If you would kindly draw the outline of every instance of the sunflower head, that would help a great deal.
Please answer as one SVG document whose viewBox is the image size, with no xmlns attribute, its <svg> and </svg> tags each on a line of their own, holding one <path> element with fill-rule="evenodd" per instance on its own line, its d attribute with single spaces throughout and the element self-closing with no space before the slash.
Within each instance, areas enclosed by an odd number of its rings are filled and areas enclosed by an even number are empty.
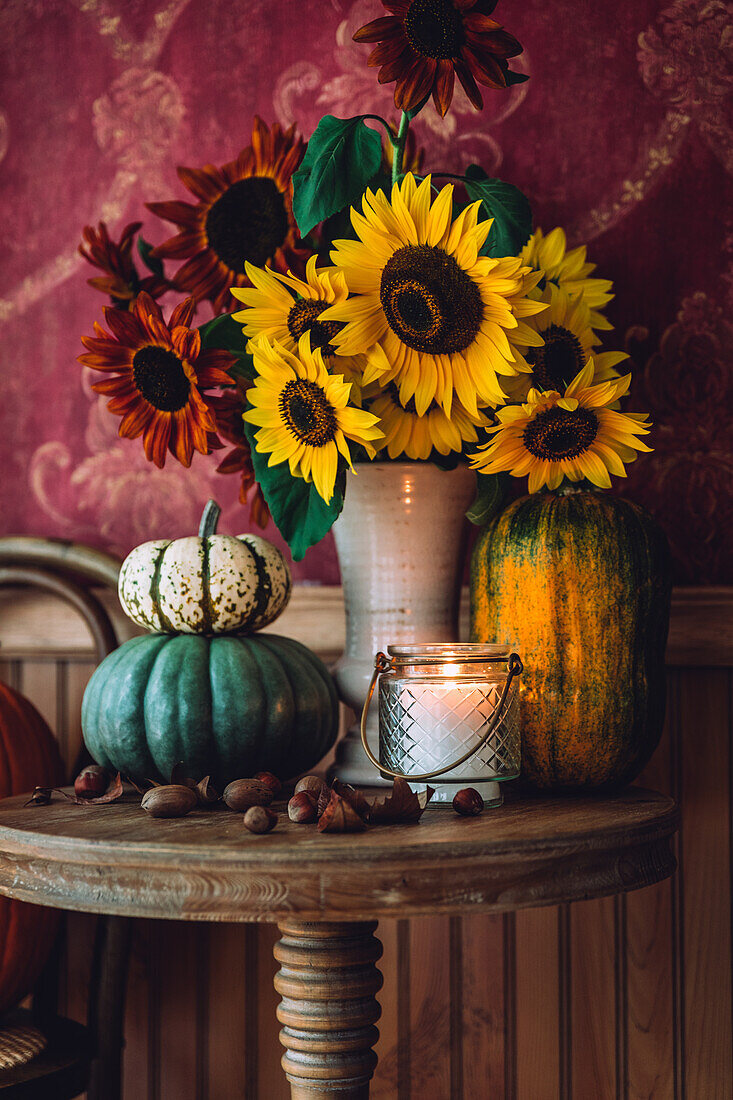
<svg viewBox="0 0 733 1100">
<path fill-rule="evenodd" d="M 108 410 L 122 417 L 119 436 L 134 438 L 142 435 L 146 457 L 160 467 L 164 465 L 168 449 L 185 467 L 190 465 L 194 449 L 204 454 L 220 447 L 211 400 L 203 391 L 233 382 L 227 370 L 232 360 L 228 353 L 217 350 L 202 350 L 200 332 L 189 327 L 196 306 L 192 297 L 176 306 L 166 324 L 159 305 L 144 291 L 135 300 L 129 313 L 112 308 L 105 309 L 105 318 L 110 331 L 95 323 L 95 337 L 81 337 L 88 352 L 78 358 L 83 364 L 106 374 L 104 379 L 93 384 L 94 391 L 110 396 Z"/>
<path fill-rule="evenodd" d="M 530 324 L 542 338 L 542 345 L 528 349 L 523 355 L 532 373 L 523 373 L 514 378 L 504 379 L 504 390 L 512 401 L 525 400 L 530 389 L 541 391 L 557 390 L 564 392 L 592 356 L 594 363 L 594 383 L 619 377 L 615 367 L 629 356 L 624 352 L 600 352 L 593 349 L 600 341 L 592 327 L 590 310 L 582 293 L 571 296 L 560 286 L 547 282 L 542 292 L 536 291 L 535 297 L 546 305 L 546 310 L 531 319 Z"/>
<path fill-rule="evenodd" d="M 384 7 L 392 14 L 377 19 L 360 28 L 353 37 L 356 42 L 379 43 L 369 57 L 369 65 L 380 67 L 378 78 L 381 84 L 395 82 L 394 102 L 397 108 L 406 111 L 416 108 L 431 94 L 437 111 L 444 117 L 451 103 L 456 75 L 473 106 L 479 111 L 484 105 L 478 84 L 494 89 L 502 89 L 527 78 L 509 71 L 508 60 L 522 53 L 521 44 L 490 17 L 496 0 L 382 0 Z"/>
<path fill-rule="evenodd" d="M 453 186 L 447 184 L 433 200 L 430 175 L 418 185 L 410 172 L 392 190 L 390 201 L 382 191 L 366 191 L 361 212 L 352 209 L 352 221 L 358 240 L 337 240 L 330 258 L 342 271 L 352 296 L 323 313 L 322 319 L 346 322 L 333 341 L 340 354 L 366 353 L 364 384 L 396 382 L 403 407 L 413 398 L 418 415 L 423 415 L 435 400 L 449 416 L 454 396 L 473 417 L 481 406 L 504 403 L 505 397 L 497 377 L 530 370 L 521 352 L 529 346 L 542 345 L 542 339 L 523 319 L 547 308 L 529 297 L 538 277 L 516 258 L 495 259 L 480 255 L 493 221 L 479 219 L 480 202 L 471 203 L 453 219 Z"/>
<path fill-rule="evenodd" d="M 97 227 L 86 226 L 83 231 L 83 240 L 78 249 L 79 254 L 90 264 L 103 272 L 102 276 L 95 276 L 87 281 L 90 286 L 108 295 L 117 308 L 129 309 L 134 298 L 143 290 L 153 298 L 159 298 L 169 287 L 168 281 L 157 275 L 150 275 L 140 279 L 132 258 L 132 251 L 136 235 L 141 227 L 141 222 L 130 223 L 123 230 L 117 243 L 111 238 L 106 224 L 102 220 Z"/>
<path fill-rule="evenodd" d="M 198 200 L 196 204 L 176 201 L 146 204 L 151 211 L 178 226 L 179 233 L 153 250 L 154 257 L 188 258 L 176 273 L 175 284 L 199 300 L 210 298 L 217 313 L 229 306 L 229 288 L 248 284 L 244 266 L 248 262 L 258 266 L 269 264 L 283 271 L 296 259 L 303 259 L 307 254 L 300 241 L 292 210 L 292 176 L 305 153 L 305 143 L 296 135 L 294 125 L 284 132 L 276 123 L 269 130 L 259 117 L 255 117 L 251 142 L 234 161 L 219 167 L 207 165 L 200 169 L 178 168 L 179 178 Z"/>
<path fill-rule="evenodd" d="M 261 336 L 277 342 L 294 354 L 303 335 L 309 334 L 309 345 L 312 350 L 319 349 L 329 370 L 344 375 L 347 381 L 360 382 L 366 363 L 364 354 L 341 355 L 334 341 L 344 326 L 342 322 L 325 319 L 323 315 L 331 306 L 346 301 L 349 292 L 342 272 L 332 267 L 317 268 L 317 258 L 314 254 L 307 262 L 304 280 L 289 272 L 283 274 L 247 263 L 244 268 L 252 287 L 232 289 L 232 295 L 246 307 L 234 313 L 232 318 L 242 324 L 245 335 L 255 340 Z"/>
<path fill-rule="evenodd" d="M 487 430 L 494 438 L 472 457 L 472 465 L 486 474 L 507 471 L 516 476 L 529 475 L 529 491 L 534 492 L 546 485 L 551 490 L 557 489 L 565 477 L 574 482 L 584 479 L 601 488 L 610 488 L 610 474 L 626 477 L 625 464 L 636 460 L 637 452 L 651 450 L 639 437 L 649 433 L 648 417 L 641 414 L 625 414 L 608 407 L 627 392 L 631 376 L 593 384 L 594 362 L 590 360 L 563 392 L 531 389 L 524 405 L 506 407 L 497 411 L 498 425 Z"/>
<path fill-rule="evenodd" d="M 586 261 L 587 248 L 583 245 L 568 251 L 566 235 L 562 228 L 557 227 L 545 236 L 539 227 L 529 239 L 520 253 L 522 261 L 541 274 L 543 283 L 553 283 L 569 295 L 576 297 L 581 295 L 589 311 L 589 321 L 591 328 L 599 330 L 611 330 L 612 326 L 601 311 L 613 298 L 611 280 L 596 278 L 592 274 L 597 266 Z"/>
<path fill-rule="evenodd" d="M 243 415 L 246 422 L 259 426 L 255 436 L 257 451 L 269 454 L 269 466 L 288 461 L 291 475 L 313 483 L 326 504 L 331 500 L 341 459 L 351 466 L 349 441 L 364 446 L 371 458 L 375 453 L 375 443 L 383 440 L 376 416 L 349 404 L 351 386 L 342 376 L 328 373 L 321 349 L 311 349 L 309 334 L 305 333 L 298 342 L 297 353 L 291 353 L 278 341 L 270 342 L 264 335 L 249 343 L 258 377 L 248 392 L 250 407 Z"/>
</svg>

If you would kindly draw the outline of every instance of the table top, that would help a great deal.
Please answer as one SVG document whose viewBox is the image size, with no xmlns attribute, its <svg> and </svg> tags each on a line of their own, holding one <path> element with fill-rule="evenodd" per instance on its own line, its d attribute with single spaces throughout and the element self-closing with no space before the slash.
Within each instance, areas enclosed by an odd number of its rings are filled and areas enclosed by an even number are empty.
<svg viewBox="0 0 733 1100">
<path fill-rule="evenodd" d="M 284 803 L 272 805 L 281 814 L 275 831 L 263 836 L 247 833 L 240 815 L 221 807 L 200 809 L 181 819 L 153 819 L 144 813 L 134 792 L 110 805 L 78 806 L 59 799 L 46 806 L 23 806 L 24 796 L 0 801 L 0 893 L 31 902 L 72 910 L 154 918 L 220 921 L 273 921 L 290 915 L 313 920 L 361 920 L 384 916 L 512 910 L 617 893 L 660 881 L 676 869 L 669 843 L 679 824 L 674 801 L 653 791 L 632 787 L 618 796 L 516 800 L 472 818 L 459 818 L 449 806 L 428 807 L 418 825 L 375 826 L 356 834 L 317 833 L 315 825 L 295 825 L 288 820 Z"/>
</svg>

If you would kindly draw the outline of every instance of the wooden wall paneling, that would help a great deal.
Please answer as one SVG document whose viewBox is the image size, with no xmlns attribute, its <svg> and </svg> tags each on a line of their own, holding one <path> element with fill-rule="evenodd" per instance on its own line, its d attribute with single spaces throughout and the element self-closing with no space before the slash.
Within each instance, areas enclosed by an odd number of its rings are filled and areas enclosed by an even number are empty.
<svg viewBox="0 0 733 1100">
<path fill-rule="evenodd" d="M 375 1048 L 379 1061 L 371 1089 L 372 1100 L 395 1100 L 399 1095 L 398 1073 L 399 1067 L 399 963 L 398 958 L 399 950 L 398 921 L 388 919 L 379 921 L 377 933 L 383 947 L 383 955 L 377 965 L 383 976 L 383 987 L 377 996 L 382 1012 L 378 1025 L 380 1036 Z"/>
<path fill-rule="evenodd" d="M 616 1037 L 618 1013 L 616 999 L 617 943 L 617 908 L 614 897 L 576 903 L 569 907 L 569 952 L 564 960 L 565 970 L 562 981 L 569 983 L 566 1019 L 566 1061 L 567 1095 L 579 1098 L 606 1097 L 612 1100 L 623 1093 L 617 1092 L 617 1050 Z"/>
<path fill-rule="evenodd" d="M 691 669 L 680 672 L 679 717 L 682 741 L 680 764 L 682 819 L 680 838 L 683 872 L 683 941 L 686 1089 L 690 1100 L 706 1097 L 728 1100 L 733 1096 L 733 1056 L 731 1008 L 731 819 L 730 670 Z"/>
<path fill-rule="evenodd" d="M 38 659 L 27 658 L 23 660 L 20 691 L 31 700 L 51 728 L 55 729 L 57 717 L 57 711 L 56 660 L 52 657 Z"/>
<path fill-rule="evenodd" d="M 123 1064 L 124 1097 L 134 1100 L 160 1100 L 160 999 L 161 995 L 160 976 L 159 929 L 153 921 L 140 920 L 133 923 L 126 1003 L 125 1028 L 125 1046 Z"/>
<path fill-rule="evenodd" d="M 274 959 L 273 948 L 281 937 L 276 924 L 257 925 L 258 988 L 257 1042 L 258 1050 L 257 1068 L 258 1072 L 258 1091 L 252 1095 L 258 1099 L 290 1100 L 290 1089 L 281 1067 L 281 1060 L 284 1050 L 279 1040 L 280 1026 L 276 1017 L 276 1009 L 280 999 L 274 988 L 273 981 L 279 966 Z"/>
<path fill-rule="evenodd" d="M 94 662 L 79 658 L 65 662 L 65 685 L 64 739 L 66 747 L 65 759 L 70 773 L 77 761 L 82 747 L 81 708 L 84 691 L 95 667 Z"/>
<path fill-rule="evenodd" d="M 256 1014 L 259 1003 L 259 986 L 256 972 L 251 971 L 251 956 L 247 949 L 247 933 L 258 929 L 233 925 L 212 926 L 210 931 L 205 1006 L 206 1020 L 199 1020 L 199 1028 L 206 1026 L 208 1054 L 205 1099 L 229 1096 L 234 1100 L 243 1100 L 256 1095 L 256 1075 L 252 1086 L 253 1063 L 257 1050 L 257 1036 L 248 1035 L 248 1022 Z"/>
<path fill-rule="evenodd" d="M 675 978 L 677 963 L 675 935 L 679 879 L 675 878 L 627 895 L 618 901 L 625 914 L 625 981 L 622 985 L 625 1034 L 625 1081 L 620 1081 L 619 1095 L 635 1100 L 680 1100 L 683 1096 L 677 1035 L 681 1024 Z M 668 674 L 667 706 L 665 726 L 659 746 L 640 778 L 640 783 L 677 797 L 677 751 L 679 728 L 677 701 L 678 673 L 670 670 Z"/>
<path fill-rule="evenodd" d="M 455 990 L 454 1009 L 459 1008 L 457 1020 L 461 1030 L 463 1096 L 467 1099 L 484 1096 L 493 1100 L 510 1099 L 513 1094 L 513 1077 L 515 1070 L 513 1051 L 515 1022 L 513 1015 L 513 985 L 515 978 L 513 954 L 513 915 L 480 914 L 466 917 L 460 922 L 462 939 L 462 968 L 461 991 Z"/>
<path fill-rule="evenodd" d="M 197 981 L 202 943 L 201 933 L 209 932 L 206 926 L 175 921 L 160 923 L 158 946 L 160 957 L 159 991 L 160 1029 L 160 1083 L 159 1096 L 154 1100 L 198 1100 L 197 1087 L 201 1081 L 201 1061 L 202 1049 L 198 1041 Z"/>
<path fill-rule="evenodd" d="M 409 972 L 410 996 L 410 1095 L 414 1100 L 428 1096 L 437 1100 L 451 1100 L 461 1051 L 453 1048 L 451 1030 L 451 949 L 456 947 L 451 935 L 451 917 L 427 916 L 409 920 L 410 965 Z M 462 1100 L 462 1094 L 458 1091 L 456 1100 Z"/>
<path fill-rule="evenodd" d="M 517 1015 L 516 1042 L 516 1100 L 556 1100 L 560 1095 L 560 986 L 559 982 L 560 964 L 559 940 L 560 911 L 556 906 L 535 910 L 524 910 L 516 913 L 516 993 Z"/>
</svg>

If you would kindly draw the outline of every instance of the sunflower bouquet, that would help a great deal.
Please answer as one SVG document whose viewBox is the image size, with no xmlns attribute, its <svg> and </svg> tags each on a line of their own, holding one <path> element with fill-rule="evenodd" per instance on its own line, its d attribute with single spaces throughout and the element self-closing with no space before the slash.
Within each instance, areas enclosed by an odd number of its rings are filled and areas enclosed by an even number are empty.
<svg viewBox="0 0 733 1100">
<path fill-rule="evenodd" d="M 451 106 L 456 78 L 474 108 L 483 109 L 482 87 L 498 92 L 527 78 L 508 66 L 523 47 L 492 18 L 496 0 L 381 0 L 387 13 L 358 30 L 354 40 L 376 44 L 368 63 L 379 68 L 379 83 L 394 83 L 395 124 L 378 115 L 322 118 L 307 144 L 294 131 L 255 118 L 250 144 L 228 165 L 179 170 L 179 177 L 195 200 L 148 203 L 150 212 L 176 225 L 177 234 L 153 249 L 139 236 L 137 252 L 150 273 L 141 278 L 131 256 L 139 222 L 127 227 L 116 245 L 103 225 L 86 229 L 82 254 L 104 272 L 90 283 L 112 296 L 106 330 L 97 324 L 80 361 L 107 375 L 93 387 L 109 397 L 109 410 L 121 417 L 120 435 L 142 438 L 147 457 L 161 467 L 168 451 L 187 467 L 195 450 L 207 455 L 226 441 L 234 446 L 218 469 L 241 474 L 241 502 L 249 501 L 259 524 L 271 516 L 298 559 L 331 528 L 343 505 L 347 471 L 355 462 L 407 458 L 449 466 L 468 461 L 479 473 L 479 492 L 469 517 L 481 523 L 496 506 L 502 472 L 529 479 L 529 491 L 585 480 L 602 488 L 646 447 L 647 418 L 617 408 L 631 380 L 617 371 L 625 353 L 599 350 L 612 285 L 596 276 L 583 246 L 568 251 L 563 230 L 533 231 L 530 203 L 519 189 L 471 164 L 462 175 L 444 171 L 423 172 L 409 126 L 431 101 L 442 118 Z M 168 288 L 187 295 L 166 321 L 156 300 Z M 208 299 L 215 318 L 192 329 L 194 308 Z M 164 274 L 164 261 L 183 261 L 171 277 Z"/>
</svg>

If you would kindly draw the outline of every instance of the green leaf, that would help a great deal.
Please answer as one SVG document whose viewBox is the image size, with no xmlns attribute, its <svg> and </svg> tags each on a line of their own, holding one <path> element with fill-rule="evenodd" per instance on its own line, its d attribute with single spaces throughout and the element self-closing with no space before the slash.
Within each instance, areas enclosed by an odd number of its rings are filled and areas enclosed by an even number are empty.
<svg viewBox="0 0 733 1100">
<path fill-rule="evenodd" d="M 466 513 L 466 516 L 470 522 L 478 526 L 484 526 L 498 513 L 504 501 L 511 480 L 510 475 L 505 473 L 485 475 L 478 472 L 477 477 L 477 494 L 472 504 Z"/>
<path fill-rule="evenodd" d="M 252 357 L 246 350 L 248 339 L 244 334 L 241 324 L 233 320 L 231 314 L 224 314 L 200 326 L 199 330 L 202 341 L 202 348 L 206 350 L 213 349 L 225 350 L 235 357 L 235 362 L 229 370 L 230 374 L 235 377 L 241 377 L 249 381 L 254 380 L 256 374 Z"/>
<path fill-rule="evenodd" d="M 479 165 L 471 165 L 466 169 L 465 184 L 467 193 L 472 201 L 481 200 L 489 216 L 495 219 L 482 254 L 494 257 L 518 255 L 532 233 L 532 214 L 530 204 L 526 197 L 518 188 L 501 180 L 489 178 Z"/>
<path fill-rule="evenodd" d="M 163 264 L 160 258 L 155 258 L 151 256 L 153 246 L 141 236 L 139 236 L 137 242 L 138 251 L 143 262 L 150 271 L 161 278 L 164 278 L 164 273 Z"/>
<path fill-rule="evenodd" d="M 382 146 L 380 134 L 364 124 L 363 116 L 347 119 L 340 119 L 327 114 L 321 120 L 309 141 L 304 159 L 293 177 L 293 209 L 302 237 L 310 232 L 316 224 L 359 200 L 369 182 L 377 172 L 381 164 Z"/>
<path fill-rule="evenodd" d="M 506 70 L 505 74 L 508 86 L 519 84 L 526 82 L 530 77 L 526 74 L 518 73 L 510 70 Z"/>
<path fill-rule="evenodd" d="M 256 448 L 255 437 L 256 427 L 245 422 L 244 429 L 249 442 L 255 475 L 276 525 L 288 544 L 294 561 L 300 561 L 307 550 L 326 535 L 342 510 L 345 486 L 345 469 L 341 468 L 337 477 L 333 496 L 327 505 L 313 485 L 298 477 L 291 476 L 288 461 L 272 466 L 268 466 L 269 454 L 260 452 Z"/>
<path fill-rule="evenodd" d="M 242 325 L 234 320 L 231 314 L 224 314 L 199 326 L 203 349 L 219 349 L 227 351 L 236 356 L 247 356 L 246 351 L 248 340 L 243 331 Z"/>
</svg>

